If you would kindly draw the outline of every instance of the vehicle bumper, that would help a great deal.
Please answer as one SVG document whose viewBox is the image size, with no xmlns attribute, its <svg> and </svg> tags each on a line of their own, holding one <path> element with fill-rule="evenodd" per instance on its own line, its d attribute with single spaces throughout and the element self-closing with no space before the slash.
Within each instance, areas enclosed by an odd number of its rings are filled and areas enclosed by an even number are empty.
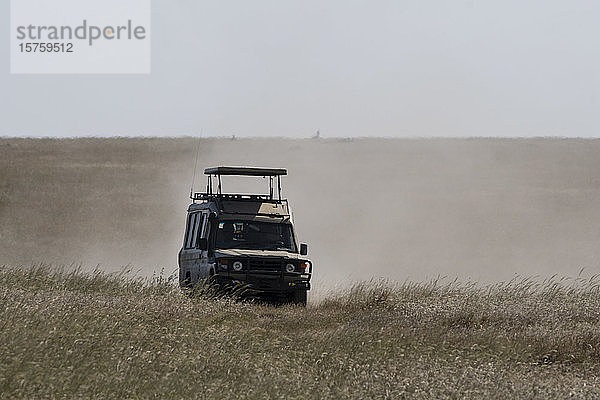
<svg viewBox="0 0 600 400">
<path fill-rule="evenodd" d="M 268 294 L 287 294 L 299 290 L 310 290 L 310 274 L 298 274 L 259 272 L 221 272 L 214 276 L 217 283 L 226 285 L 239 284 L 248 284 L 249 288 L 258 292 Z"/>
</svg>

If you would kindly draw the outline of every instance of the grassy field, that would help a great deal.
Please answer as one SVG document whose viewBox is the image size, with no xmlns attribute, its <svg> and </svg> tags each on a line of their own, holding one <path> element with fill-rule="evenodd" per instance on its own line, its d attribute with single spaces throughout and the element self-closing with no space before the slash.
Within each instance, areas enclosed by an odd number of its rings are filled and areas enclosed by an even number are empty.
<svg viewBox="0 0 600 400">
<path fill-rule="evenodd" d="M 600 140 L 542 139 L 334 140 L 146 138 L 136 139 L 0 139 L 0 267 L 0 343 L 0 398 L 363 398 L 600 398 L 600 278 L 544 279 L 553 275 L 576 276 L 579 270 L 598 272 Z M 308 309 L 251 304 L 213 296 L 212 291 L 186 296 L 168 278 L 150 278 L 154 270 L 174 271 L 182 238 L 196 149 L 199 169 L 219 164 L 287 166 L 284 194 L 292 200 L 299 239 L 308 242 L 315 269 Z M 105 272 L 51 267 L 23 267 L 37 263 L 97 265 Z M 405 285 L 374 281 L 351 285 L 374 276 L 386 276 Z M 438 274 L 459 278 L 455 283 L 427 281 Z M 109 274 L 123 265 L 132 265 L 132 274 Z M 535 280 L 519 279 L 504 283 L 516 274 L 543 277 Z"/>
<path fill-rule="evenodd" d="M 526 279 L 483 287 L 472 284 L 435 282 L 394 285 L 383 282 L 366 282 L 303 308 L 291 306 L 277 307 L 239 302 L 229 298 L 212 298 L 210 290 L 193 296 L 183 295 L 170 279 L 159 277 L 143 280 L 126 275 L 43 267 L 3 267 L 0 275 L 0 398 L 405 398 L 588 398 L 600 396 L 600 290 L 597 278 L 535 281 Z"/>
</svg>

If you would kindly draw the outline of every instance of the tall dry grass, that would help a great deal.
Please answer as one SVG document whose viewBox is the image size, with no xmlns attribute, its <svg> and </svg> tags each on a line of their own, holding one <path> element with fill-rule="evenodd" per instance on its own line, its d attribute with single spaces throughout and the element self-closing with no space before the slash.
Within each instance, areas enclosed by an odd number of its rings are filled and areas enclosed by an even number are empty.
<svg viewBox="0 0 600 400">
<path fill-rule="evenodd" d="M 588 398 L 600 396 L 598 377 L 600 370 L 600 282 L 597 276 L 568 279 L 523 279 L 487 286 L 439 279 L 431 282 L 394 284 L 382 281 L 366 282 L 303 308 L 291 306 L 276 307 L 237 301 L 233 298 L 215 296 L 208 289 L 191 296 L 183 295 L 171 279 L 159 275 L 147 280 L 125 273 L 83 272 L 75 268 L 3 266 L 0 275 L 0 398 L 447 398 Z"/>
</svg>

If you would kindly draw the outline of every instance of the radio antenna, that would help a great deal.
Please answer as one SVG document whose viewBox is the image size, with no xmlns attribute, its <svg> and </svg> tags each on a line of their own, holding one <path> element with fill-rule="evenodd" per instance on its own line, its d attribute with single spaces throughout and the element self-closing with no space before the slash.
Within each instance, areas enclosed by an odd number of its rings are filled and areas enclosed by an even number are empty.
<svg viewBox="0 0 600 400">
<path fill-rule="evenodd" d="M 198 138 L 197 149 L 196 153 L 192 180 L 190 193 L 190 197 L 193 198 L 193 194 L 195 183 L 196 174 L 198 159 L 200 146 L 201 140 L 203 133 L 203 129 L 201 129 L 200 135 Z"/>
</svg>

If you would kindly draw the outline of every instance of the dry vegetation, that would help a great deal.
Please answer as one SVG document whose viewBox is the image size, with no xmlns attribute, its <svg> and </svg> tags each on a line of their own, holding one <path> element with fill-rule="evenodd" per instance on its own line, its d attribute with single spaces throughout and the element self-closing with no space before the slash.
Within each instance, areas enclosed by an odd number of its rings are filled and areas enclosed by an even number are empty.
<svg viewBox="0 0 600 400">
<path fill-rule="evenodd" d="M 169 279 L 45 267 L 11 267 L 45 261 L 58 265 L 71 262 L 108 267 L 132 263 L 143 276 L 163 265 L 172 272 L 181 240 L 191 172 L 198 142 L 193 139 L 0 139 L 0 266 L 0 332 L 0 398 L 537 398 L 600 398 L 600 282 L 598 278 L 519 280 L 494 285 L 440 282 L 392 284 L 373 280 L 337 294 L 325 294 L 331 285 L 382 275 L 400 280 L 425 281 L 422 276 L 470 276 L 485 282 L 503 281 L 518 271 L 525 275 L 575 275 L 582 266 L 596 272 L 600 191 L 599 140 L 282 140 L 201 140 L 199 165 L 271 163 L 291 170 L 284 190 L 293 201 L 301 240 L 309 242 L 316 265 L 309 308 L 252 304 L 216 297 L 209 287 L 191 297 L 182 294 Z"/>
<path fill-rule="evenodd" d="M 485 287 L 467 284 L 435 282 L 397 285 L 373 282 L 358 285 L 346 293 L 333 295 L 305 309 L 292 306 L 277 307 L 237 302 L 228 298 L 215 298 L 209 290 L 195 296 L 183 296 L 170 280 L 159 277 L 145 281 L 125 275 L 40 267 L 29 268 L 4 266 L 0 273 L 0 398 L 290 398 L 405 398 L 587 398 L 600 396 L 598 377 L 600 370 L 600 292 L 597 278 L 541 281 L 521 280 Z"/>
</svg>

